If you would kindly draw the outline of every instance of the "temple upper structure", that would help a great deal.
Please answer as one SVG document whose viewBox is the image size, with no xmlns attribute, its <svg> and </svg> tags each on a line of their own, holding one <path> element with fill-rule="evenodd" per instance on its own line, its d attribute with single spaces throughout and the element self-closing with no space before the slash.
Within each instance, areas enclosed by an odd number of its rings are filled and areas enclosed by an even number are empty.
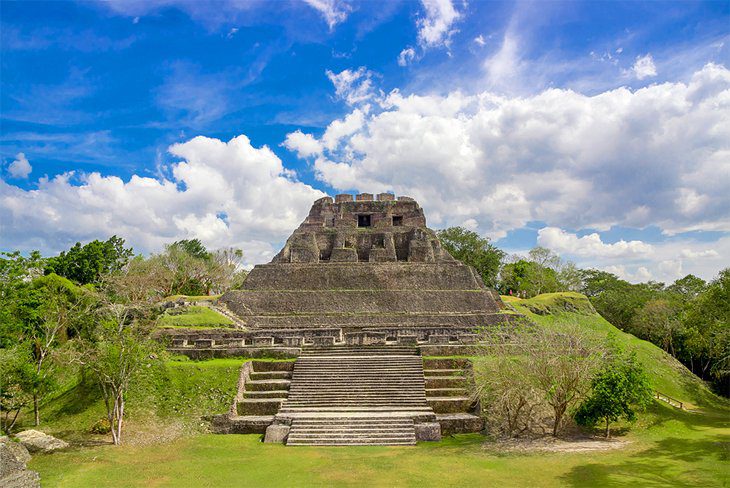
<svg viewBox="0 0 730 488">
<path fill-rule="evenodd" d="M 270 263 L 256 266 L 249 274 L 241 289 L 228 292 L 219 300 L 253 332 L 287 343 L 298 337 L 306 343 L 313 337 L 331 337 L 334 343 L 366 341 L 385 343 L 391 341 L 438 342 L 463 341 L 478 328 L 504 321 L 505 315 L 500 312 L 503 305 L 498 295 L 486 287 L 474 269 L 454 259 L 441 245 L 435 232 L 427 227 L 423 210 L 414 199 L 385 193 L 375 196 L 366 194 L 325 197 L 314 202 L 309 214 Z"/>
<path fill-rule="evenodd" d="M 363 193 L 355 196 L 348 194 L 337 195 L 334 200 L 328 196 L 315 201 L 306 219 L 287 241 L 284 247 L 272 262 L 278 263 L 371 262 L 450 262 L 455 259 L 447 252 L 441 249 L 440 243 L 434 232 L 427 228 L 423 209 L 410 197 L 401 197 L 396 200 L 393 194 L 381 193 L 374 198 L 372 194 Z"/>
</svg>

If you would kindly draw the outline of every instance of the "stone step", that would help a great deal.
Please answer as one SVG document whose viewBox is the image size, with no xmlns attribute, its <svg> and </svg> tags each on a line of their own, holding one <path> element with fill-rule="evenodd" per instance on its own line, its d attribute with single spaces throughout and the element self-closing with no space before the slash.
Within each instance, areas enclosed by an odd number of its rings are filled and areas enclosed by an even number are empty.
<svg viewBox="0 0 730 488">
<path fill-rule="evenodd" d="M 410 414 L 415 414 L 424 413 L 428 414 L 433 413 L 433 409 L 429 406 L 417 407 L 412 406 L 384 407 L 359 407 L 355 406 L 351 407 L 309 407 L 311 406 L 300 407 L 290 406 L 284 403 L 279 412 L 280 414 L 289 411 L 294 411 L 306 413 L 314 413 L 316 412 L 327 413 L 366 412 L 372 413 L 375 412 L 385 413 L 407 412 Z"/>
<path fill-rule="evenodd" d="M 404 438 L 406 439 L 415 438 L 415 435 L 412 428 L 399 432 L 388 431 L 386 432 L 375 429 L 364 432 L 320 432 L 298 431 L 294 434 L 289 434 L 292 441 L 300 440 L 304 440 L 308 439 L 313 440 L 325 439 L 330 440 L 348 440 L 362 438 L 386 438 L 393 439 Z"/>
<path fill-rule="evenodd" d="M 462 397 L 467 395 L 467 390 L 464 388 L 434 388 L 432 389 L 427 389 L 425 390 L 427 398 L 432 397 L 445 397 L 458 396 Z"/>
<path fill-rule="evenodd" d="M 281 371 L 291 371 L 294 367 L 295 361 L 271 361 L 253 360 L 252 362 L 253 370 L 256 372 Z"/>
<path fill-rule="evenodd" d="M 244 391 L 243 394 L 244 398 L 249 398 L 253 399 L 258 398 L 276 398 L 283 399 L 287 398 L 289 394 L 289 390 L 266 390 L 262 391 Z"/>
<path fill-rule="evenodd" d="M 291 422 L 303 426 L 320 426 L 331 425 L 354 426 L 368 426 L 372 425 L 395 426 L 407 426 L 413 424 L 412 419 L 405 417 L 393 417 L 371 416 L 361 417 L 350 416 L 344 417 L 331 416 L 321 417 L 298 417 Z"/>
<path fill-rule="evenodd" d="M 246 390 L 253 391 L 278 390 L 284 389 L 288 389 L 291 382 L 290 380 L 285 380 L 257 380 L 247 381 L 245 385 Z"/>
<path fill-rule="evenodd" d="M 252 371 L 250 375 L 251 380 L 257 380 L 280 379 L 290 379 L 292 375 L 292 371 L 270 371 L 260 372 Z"/>
<path fill-rule="evenodd" d="M 437 420 L 441 427 L 442 435 L 448 435 L 464 433 L 481 432 L 484 428 L 484 420 L 478 416 L 466 413 L 453 413 L 451 414 L 441 414 L 437 415 Z"/>
<path fill-rule="evenodd" d="M 424 369 L 423 371 L 425 376 L 436 376 L 440 377 L 449 376 L 464 376 L 466 372 L 462 369 Z"/>
<path fill-rule="evenodd" d="M 239 416 L 252 415 L 256 416 L 269 415 L 275 415 L 279 410 L 284 400 L 285 399 L 245 399 L 237 402 L 237 412 Z"/>
<path fill-rule="evenodd" d="M 331 439 L 320 439 L 316 440 L 306 439 L 299 439 L 295 438 L 291 440 L 287 440 L 287 446 L 315 446 L 319 445 L 328 446 L 353 446 L 364 445 L 387 446 L 412 446 L 416 445 L 415 434 L 412 439 L 400 439 L 382 438 L 378 437 L 374 438 L 346 439 L 341 439 L 337 440 Z"/>
<path fill-rule="evenodd" d="M 473 400 L 469 397 L 427 397 L 427 401 L 435 413 L 439 414 L 446 413 L 454 413 L 467 412 L 472 408 Z"/>
<path fill-rule="evenodd" d="M 441 376 L 431 376 L 425 378 L 425 385 L 426 389 L 445 388 L 457 388 L 466 386 L 466 379 L 463 377 Z"/>
</svg>

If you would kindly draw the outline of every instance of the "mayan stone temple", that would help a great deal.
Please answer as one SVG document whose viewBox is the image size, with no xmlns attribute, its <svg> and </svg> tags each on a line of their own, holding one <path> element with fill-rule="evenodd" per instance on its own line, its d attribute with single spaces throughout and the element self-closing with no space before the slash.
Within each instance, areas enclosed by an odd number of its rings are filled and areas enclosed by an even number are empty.
<svg viewBox="0 0 730 488">
<path fill-rule="evenodd" d="M 470 394 L 471 363 L 464 359 L 427 359 L 423 357 L 462 355 L 476 340 L 476 331 L 507 319 L 499 295 L 486 288 L 478 274 L 443 250 L 434 231 L 427 228 L 423 210 L 414 199 L 386 194 L 343 194 L 316 200 L 304 221 L 270 263 L 256 266 L 249 274 L 241 290 L 230 291 L 221 297 L 214 307 L 234 320 L 235 328 L 173 335 L 173 351 L 195 357 L 247 356 L 252 357 L 293 357 L 293 362 L 250 361 L 242 369 L 238 395 L 229 413 L 213 419 L 214 430 L 223 433 L 265 433 L 265 441 L 292 445 L 413 444 L 422 440 L 439 440 L 441 435 L 482 430 L 482 421 L 475 413 L 478 406 Z"/>
</svg>

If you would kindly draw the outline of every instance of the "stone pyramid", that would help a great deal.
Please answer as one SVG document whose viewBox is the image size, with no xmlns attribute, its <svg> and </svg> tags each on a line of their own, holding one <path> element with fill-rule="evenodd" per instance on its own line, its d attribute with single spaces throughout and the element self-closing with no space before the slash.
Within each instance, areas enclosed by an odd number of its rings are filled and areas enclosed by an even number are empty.
<svg viewBox="0 0 730 488">
<path fill-rule="evenodd" d="M 412 198 L 383 193 L 374 198 L 372 194 L 343 194 L 315 201 L 307 217 L 289 238 L 283 248 L 270 263 L 256 266 L 249 274 L 242 289 L 228 292 L 220 299 L 256 336 L 269 335 L 275 344 L 315 343 L 323 345 L 343 343 L 359 344 L 468 342 L 474 330 L 503 320 L 505 316 L 499 312 L 503 305 L 497 294 L 486 287 L 474 269 L 455 260 L 441 245 L 434 231 L 427 227 L 423 210 Z"/>
</svg>

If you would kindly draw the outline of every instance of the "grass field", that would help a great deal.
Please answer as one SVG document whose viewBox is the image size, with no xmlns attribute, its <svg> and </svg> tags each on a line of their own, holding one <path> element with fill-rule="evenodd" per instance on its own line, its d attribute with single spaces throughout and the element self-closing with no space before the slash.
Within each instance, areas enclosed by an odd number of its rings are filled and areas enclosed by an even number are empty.
<svg viewBox="0 0 730 488">
<path fill-rule="evenodd" d="M 76 447 L 68 451 L 34 457 L 29 467 L 40 472 L 44 486 L 77 487 L 135 486 L 184 487 L 215 486 L 480 486 L 691 487 L 730 486 L 730 407 L 727 401 L 712 394 L 699 379 L 654 345 L 621 332 L 585 306 L 584 297 L 558 294 L 526 300 L 512 299 L 510 305 L 544 327 L 562 327 L 576 323 L 599 339 L 611 334 L 623 345 L 634 349 L 649 370 L 654 388 L 687 403 L 693 410 L 683 411 L 657 401 L 634 425 L 618 424 L 615 439 L 626 444 L 618 449 L 583 452 L 542 452 L 527 448 L 513 453 L 505 450 L 503 445 L 479 434 L 450 437 L 439 443 L 422 443 L 415 447 L 290 448 L 260 443 L 259 435 L 236 435 L 220 436 L 205 434 L 201 415 L 225 412 L 233 395 L 242 359 L 195 361 L 169 359 L 151 369 L 129 394 L 127 445 L 116 447 L 108 445 L 108 436 L 89 436 L 89 429 L 105 412 L 97 391 L 83 383 L 72 384 L 44 407 L 42 430 L 75 442 Z"/>
<path fill-rule="evenodd" d="M 229 325 L 233 323 L 231 319 L 206 306 L 188 306 L 183 313 L 175 313 L 176 309 L 167 312 L 160 318 L 159 325 L 162 327 L 213 327 Z"/>
<path fill-rule="evenodd" d="M 258 435 L 202 435 L 180 438 L 169 443 L 146 446 L 100 446 L 35 457 L 29 467 L 39 471 L 46 486 L 75 487 L 137 486 L 141 487 L 286 486 L 412 486 L 416 487 L 447 486 L 518 486 L 531 487 L 574 486 L 581 487 L 628 486 L 723 487 L 730 483 L 730 429 L 725 416 L 692 414 L 657 405 L 640 434 L 632 433 L 625 436 L 629 444 L 618 450 L 586 452 L 507 453 L 478 434 L 455 436 L 434 444 L 422 443 L 415 447 L 384 447 L 312 448 L 262 444 Z"/>
</svg>

